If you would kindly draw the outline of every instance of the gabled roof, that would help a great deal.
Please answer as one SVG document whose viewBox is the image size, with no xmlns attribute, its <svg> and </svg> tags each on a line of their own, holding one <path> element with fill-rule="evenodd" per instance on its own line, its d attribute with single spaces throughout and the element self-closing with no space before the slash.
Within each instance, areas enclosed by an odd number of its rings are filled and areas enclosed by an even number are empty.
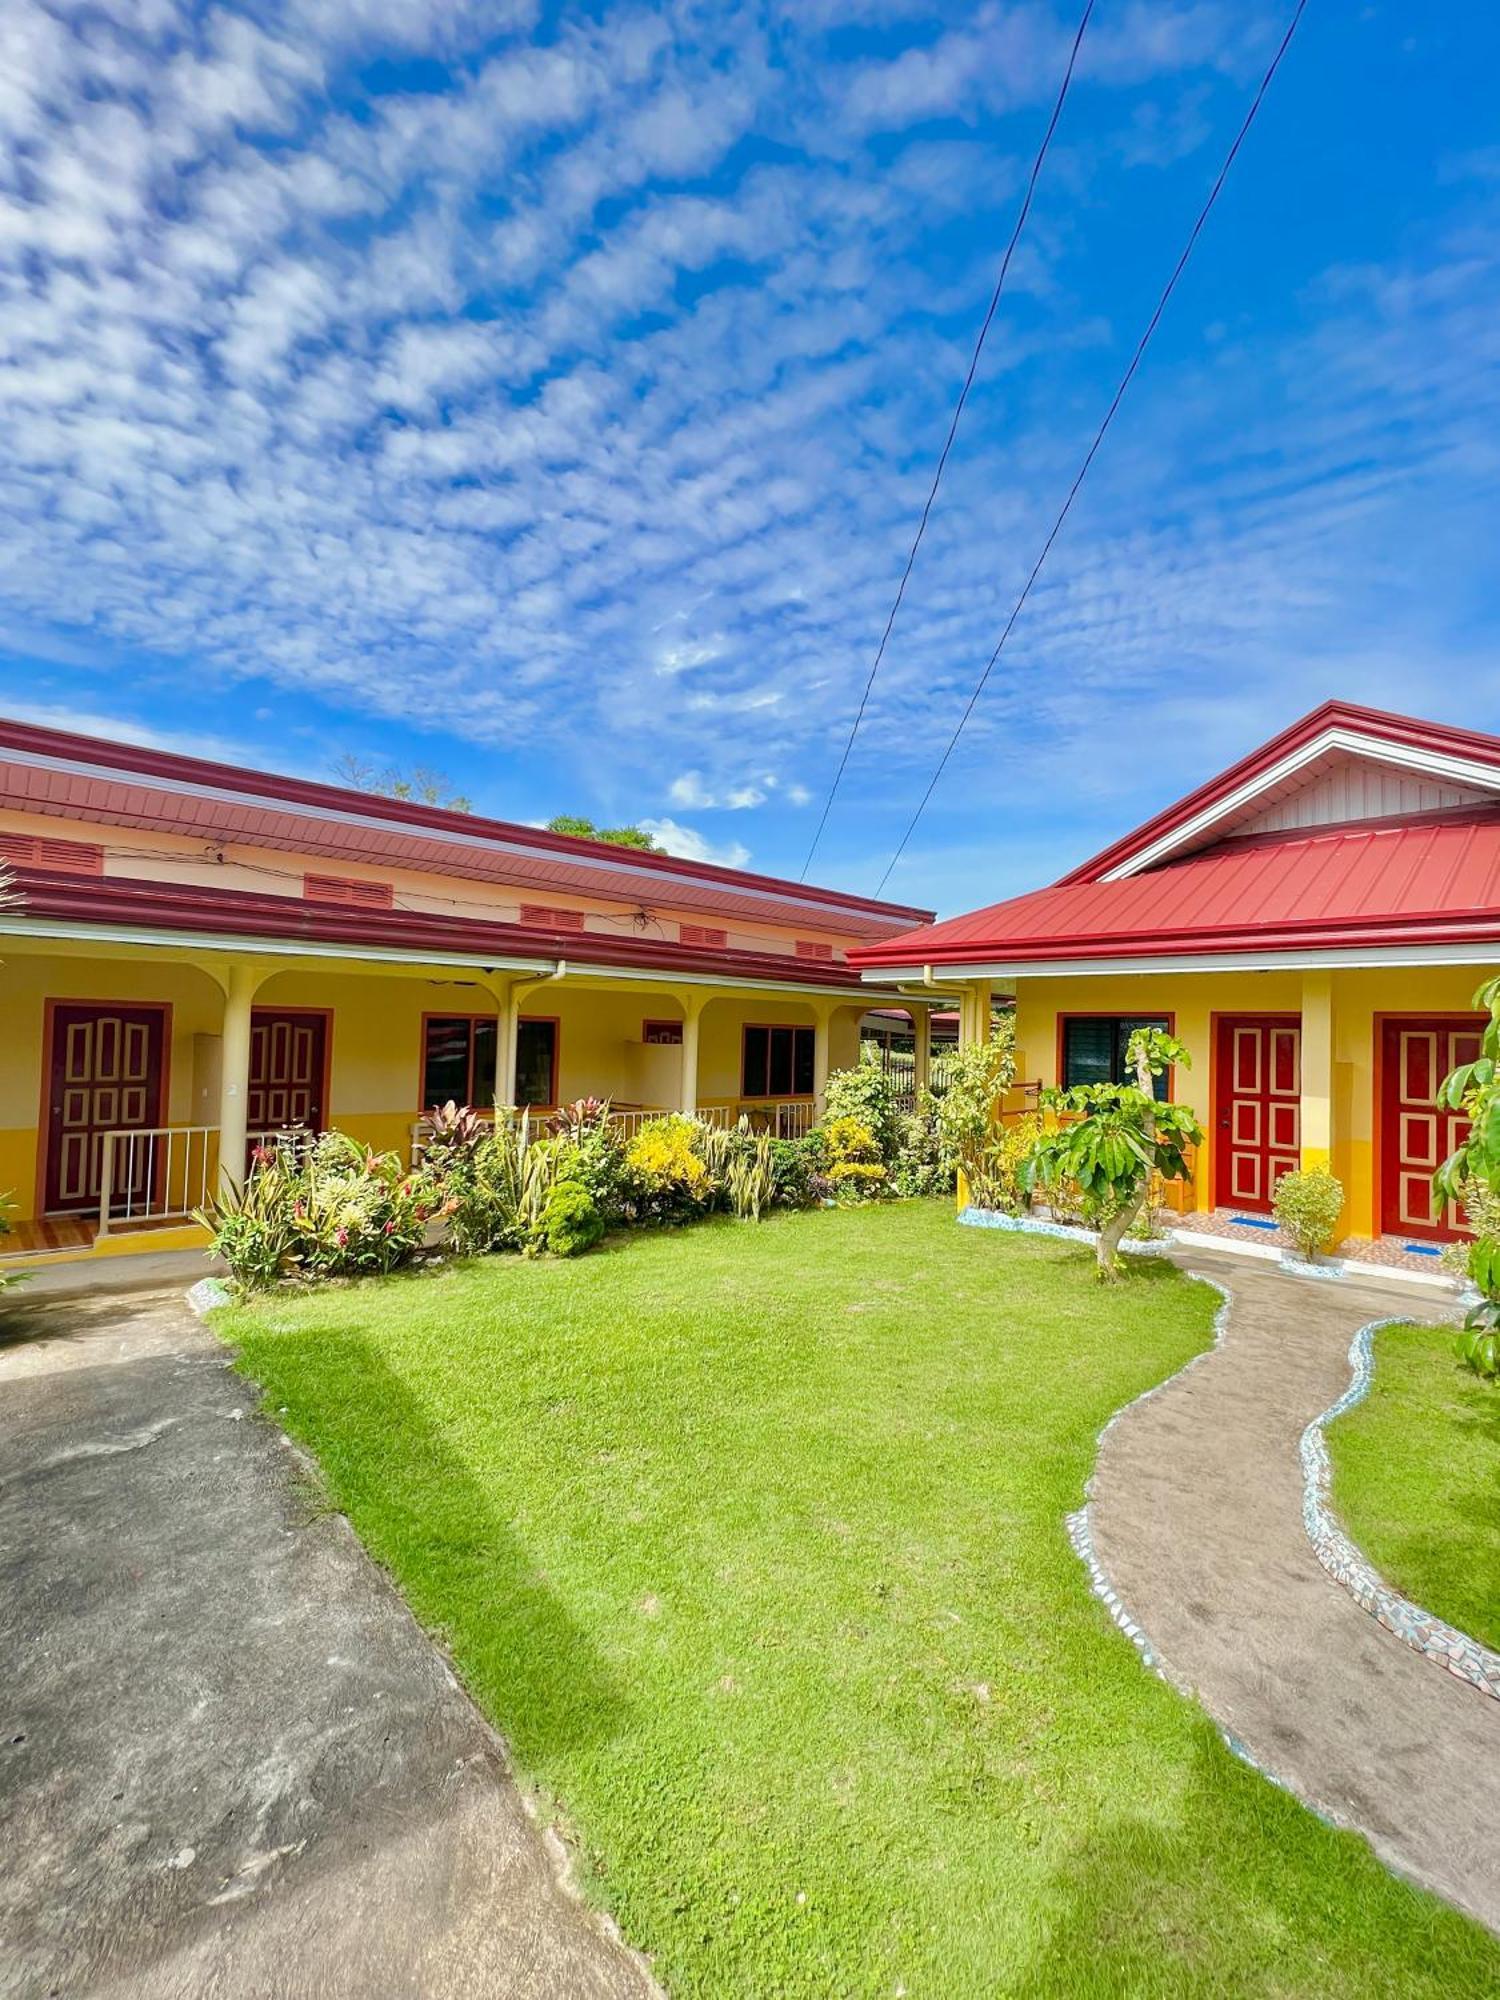
<svg viewBox="0 0 1500 2000">
<path fill-rule="evenodd" d="M 1255 806 L 1286 795 L 1319 771 L 1344 761 L 1369 764 L 1426 781 L 1438 795 L 1433 802 L 1444 807 L 1500 795 L 1500 738 L 1331 700 L 1060 879 L 1064 882 L 1105 880 L 1130 875 L 1242 829 Z"/>
<path fill-rule="evenodd" d="M 654 855 L 501 821 L 0 719 L 0 804 L 24 811 L 99 821 L 440 875 L 454 875 L 697 912 L 712 912 L 875 938 L 931 917 L 928 911 L 672 856 Z"/>
<path fill-rule="evenodd" d="M 1000 977 L 1013 970 L 1149 967 L 1189 961 L 1292 962 L 1339 953 L 1349 962 L 1378 962 L 1382 955 L 1500 957 L 1500 739 L 1331 702 L 1052 886 L 905 935 L 866 943 L 849 954 L 869 975 L 934 966 Z M 1321 819 L 1347 758 L 1400 772 L 1407 811 L 1374 812 L 1386 794 L 1380 785 L 1344 786 L 1359 814 L 1338 823 Z M 1321 770 L 1311 825 L 1277 825 L 1265 801 L 1287 802 Z"/>
</svg>

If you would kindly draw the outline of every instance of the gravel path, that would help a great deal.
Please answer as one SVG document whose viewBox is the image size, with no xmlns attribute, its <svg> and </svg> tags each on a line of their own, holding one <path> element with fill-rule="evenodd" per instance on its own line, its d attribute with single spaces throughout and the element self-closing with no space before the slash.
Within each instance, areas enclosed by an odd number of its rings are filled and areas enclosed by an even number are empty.
<svg viewBox="0 0 1500 2000">
<path fill-rule="evenodd" d="M 1333 1821 L 1360 1829 L 1386 1863 L 1500 1931 L 1500 1703 L 1464 1685 L 1382 1629 L 1319 1565 L 1303 1528 L 1299 1441 L 1303 1428 L 1347 1387 L 1349 1344 L 1357 1327 L 1373 1318 L 1439 1318 L 1438 1297 L 1391 1285 L 1313 1282 L 1194 1249 L 1178 1261 L 1227 1287 L 1233 1298 L 1223 1345 L 1113 1423 L 1103 1441 L 1090 1497 L 1094 1549 L 1107 1577 L 1170 1671 L 1268 1772 Z"/>
</svg>

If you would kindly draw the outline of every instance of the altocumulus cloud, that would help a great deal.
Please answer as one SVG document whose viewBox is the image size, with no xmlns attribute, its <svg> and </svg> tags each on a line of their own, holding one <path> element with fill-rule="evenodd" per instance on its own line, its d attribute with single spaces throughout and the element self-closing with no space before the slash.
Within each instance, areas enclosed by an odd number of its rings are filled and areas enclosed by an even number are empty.
<svg viewBox="0 0 1500 2000">
<path fill-rule="evenodd" d="M 451 0 L 115 8 L 10 0 L 0 92 L 0 607 L 18 626 L 55 629 L 79 708 L 105 706 L 79 657 L 146 661 L 164 714 L 191 692 L 248 684 L 487 748 L 496 770 L 588 745 L 588 787 L 628 806 L 743 815 L 730 842 L 661 814 L 646 821 L 675 850 L 725 860 L 794 861 L 859 689 L 1070 24 L 1060 6 L 984 4 L 927 15 L 872 3 L 604 5 L 593 19 Z M 1130 711 L 1148 741 L 1180 728 L 1200 761 L 1284 716 L 1310 678 L 1408 699 L 1473 661 L 1470 630 L 1423 620 L 1409 521 L 1441 491 L 1474 512 L 1494 498 L 1496 184 L 1456 144 L 1437 226 L 1353 259 L 1312 248 L 1284 309 L 1222 258 L 1211 295 L 1184 296 L 1185 339 L 1142 392 L 959 760 L 958 788 L 1031 856 L 1066 762 L 1079 841 L 1141 796 L 1141 770 L 1089 754 L 1102 717 Z M 858 886 L 954 720 L 1282 11 L 1200 0 L 1135 0 L 1102 15 L 857 758 L 827 864 Z M 953 831 L 940 812 L 897 887 L 912 890 Z M 1355 602 L 1378 563 L 1390 582 L 1378 620 Z"/>
</svg>

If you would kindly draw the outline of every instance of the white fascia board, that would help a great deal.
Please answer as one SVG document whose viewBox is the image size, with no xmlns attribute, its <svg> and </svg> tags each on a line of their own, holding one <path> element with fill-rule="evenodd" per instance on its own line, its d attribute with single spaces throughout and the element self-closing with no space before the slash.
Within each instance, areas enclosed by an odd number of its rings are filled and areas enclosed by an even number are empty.
<svg viewBox="0 0 1500 2000">
<path fill-rule="evenodd" d="M 791 981 L 739 977 L 731 972 L 704 973 L 567 961 L 567 976 L 629 981 L 648 984 L 706 986 L 729 989 L 783 994 L 792 997 L 836 998 L 864 1006 L 869 1006 L 870 994 L 862 987 L 837 987 Z M 892 991 L 884 995 L 902 1005 L 907 997 Z"/>
<path fill-rule="evenodd" d="M 1102 881 L 1117 881 L 1144 871 L 1191 842 L 1299 770 L 1331 752 L 1340 752 L 1391 764 L 1446 782 L 1500 793 L 1500 769 L 1453 756 L 1391 742 L 1336 727 L 1325 732 L 1166 835 L 1098 878 Z"/>
<path fill-rule="evenodd" d="M 0 921 L 0 935 L 63 941 L 84 941 L 169 948 L 181 952 L 230 952 L 265 957 L 329 958 L 341 960 L 444 967 L 490 972 L 501 971 L 550 975 L 555 969 L 557 960 L 440 952 L 428 952 L 370 945 L 348 946 L 314 940 L 253 937 L 61 922 L 21 917 Z"/>
<path fill-rule="evenodd" d="M 1475 965 L 1500 967 L 1499 938 L 1472 943 L 1224 953 L 1211 955 L 1156 955 L 1102 959 L 1063 959 L 1022 963 L 981 963 L 943 966 L 947 978 L 1012 984 L 1034 978 L 1182 973 L 1249 972 L 1303 969 L 1354 969 L 1430 965 Z"/>
</svg>

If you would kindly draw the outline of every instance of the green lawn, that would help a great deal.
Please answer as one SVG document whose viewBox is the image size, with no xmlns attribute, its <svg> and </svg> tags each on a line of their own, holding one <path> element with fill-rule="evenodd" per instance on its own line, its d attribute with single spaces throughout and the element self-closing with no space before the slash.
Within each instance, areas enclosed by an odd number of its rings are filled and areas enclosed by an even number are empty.
<svg viewBox="0 0 1500 2000">
<path fill-rule="evenodd" d="M 1116 1294 L 1094 1289 L 1088 1251 L 957 1228 L 946 1204 L 910 1204 L 628 1238 L 574 1264 L 493 1260 L 436 1275 L 274 1301 L 219 1319 L 282 1422 L 318 1454 L 334 1495 L 511 1742 L 520 1769 L 573 1840 L 587 1891 L 612 1910 L 676 1997 L 1076 1994 L 1449 1995 L 1500 1991 L 1500 1943 L 1386 1874 L 1357 1839 L 1333 1832 L 1231 1757 L 1200 1713 L 1148 1673 L 1093 1599 L 1064 1534 L 1109 1414 L 1208 1344 L 1215 1297 L 1161 1266 L 1139 1266 Z"/>
<path fill-rule="evenodd" d="M 1483 1383 L 1455 1359 L 1453 1330 L 1401 1326 L 1376 1335 L 1374 1383 L 1366 1399 L 1328 1429 L 1336 1510 L 1351 1536 L 1384 1578 L 1417 1604 L 1500 1651 L 1500 1387 Z"/>
</svg>

